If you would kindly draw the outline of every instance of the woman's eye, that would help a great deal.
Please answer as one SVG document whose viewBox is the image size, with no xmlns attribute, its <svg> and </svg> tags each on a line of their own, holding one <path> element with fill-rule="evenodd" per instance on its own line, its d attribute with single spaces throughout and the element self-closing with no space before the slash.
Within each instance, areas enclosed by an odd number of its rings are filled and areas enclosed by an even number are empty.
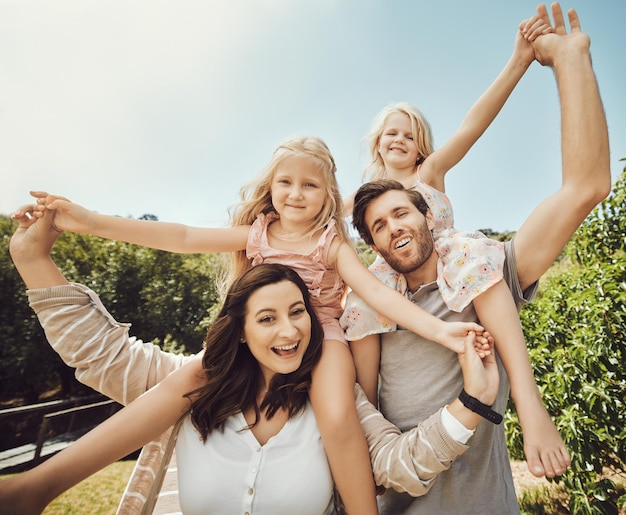
<svg viewBox="0 0 626 515">
<path fill-rule="evenodd" d="M 307 310 L 303 307 L 301 308 L 297 308 L 292 311 L 292 316 L 298 316 L 304 313 Z"/>
<path fill-rule="evenodd" d="M 259 323 L 269 323 L 273 321 L 273 317 L 270 316 L 266 316 L 259 319 Z"/>
</svg>

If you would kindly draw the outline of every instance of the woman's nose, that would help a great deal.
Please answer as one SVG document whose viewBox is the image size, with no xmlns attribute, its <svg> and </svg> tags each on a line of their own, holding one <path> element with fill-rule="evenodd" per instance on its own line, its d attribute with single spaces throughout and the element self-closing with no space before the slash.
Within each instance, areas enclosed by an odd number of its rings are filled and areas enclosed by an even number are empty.
<svg viewBox="0 0 626 515">
<path fill-rule="evenodd" d="M 289 320 L 285 320 L 281 322 L 280 331 L 280 336 L 289 339 L 295 338 L 297 334 L 297 329 L 293 323 Z"/>
</svg>

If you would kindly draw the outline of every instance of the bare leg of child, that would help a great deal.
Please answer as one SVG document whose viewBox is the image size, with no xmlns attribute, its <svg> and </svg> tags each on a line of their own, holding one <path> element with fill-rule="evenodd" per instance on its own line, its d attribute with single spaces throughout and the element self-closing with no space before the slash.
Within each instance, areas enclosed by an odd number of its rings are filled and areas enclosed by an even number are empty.
<svg viewBox="0 0 626 515">
<path fill-rule="evenodd" d="M 568 451 L 557 429 L 544 406 L 534 378 L 517 310 L 511 294 L 505 282 L 501 281 L 473 300 L 473 303 L 481 324 L 495 337 L 495 346 L 509 377 L 512 396 L 523 432 L 525 454 L 528 468 L 531 473 L 539 477 L 543 476 L 552 477 L 563 474 L 571 461 Z"/>
<path fill-rule="evenodd" d="M 375 487 L 367 443 L 357 415 L 354 395 L 355 375 L 354 363 L 348 346 L 338 341 L 324 340 L 321 360 L 313 371 L 310 398 L 328 458 L 333 478 L 348 513 L 363 514 L 378 514 L 376 500 Z"/>
</svg>

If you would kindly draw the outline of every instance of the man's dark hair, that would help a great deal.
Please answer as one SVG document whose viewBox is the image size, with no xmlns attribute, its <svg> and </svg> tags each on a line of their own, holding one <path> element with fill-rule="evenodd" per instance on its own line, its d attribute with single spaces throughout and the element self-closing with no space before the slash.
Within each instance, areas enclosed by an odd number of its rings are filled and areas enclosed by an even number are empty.
<svg viewBox="0 0 626 515">
<path fill-rule="evenodd" d="M 404 191 L 411 202 L 425 217 L 429 210 L 428 205 L 421 194 L 413 189 L 407 189 L 398 181 L 387 179 L 372 181 L 361 186 L 355 195 L 352 217 L 352 224 L 359 233 L 362 239 L 369 245 L 373 245 L 373 239 L 369 230 L 365 222 L 365 216 L 366 210 L 371 202 L 388 191 Z"/>
</svg>

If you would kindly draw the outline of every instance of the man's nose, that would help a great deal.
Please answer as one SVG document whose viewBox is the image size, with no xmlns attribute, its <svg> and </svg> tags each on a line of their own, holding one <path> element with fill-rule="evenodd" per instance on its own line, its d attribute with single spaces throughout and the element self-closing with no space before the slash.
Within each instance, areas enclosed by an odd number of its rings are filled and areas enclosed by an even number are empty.
<svg viewBox="0 0 626 515">
<path fill-rule="evenodd" d="M 393 219 L 389 221 L 388 222 L 388 228 L 391 234 L 394 235 L 401 231 L 401 225 L 397 220 Z"/>
</svg>

